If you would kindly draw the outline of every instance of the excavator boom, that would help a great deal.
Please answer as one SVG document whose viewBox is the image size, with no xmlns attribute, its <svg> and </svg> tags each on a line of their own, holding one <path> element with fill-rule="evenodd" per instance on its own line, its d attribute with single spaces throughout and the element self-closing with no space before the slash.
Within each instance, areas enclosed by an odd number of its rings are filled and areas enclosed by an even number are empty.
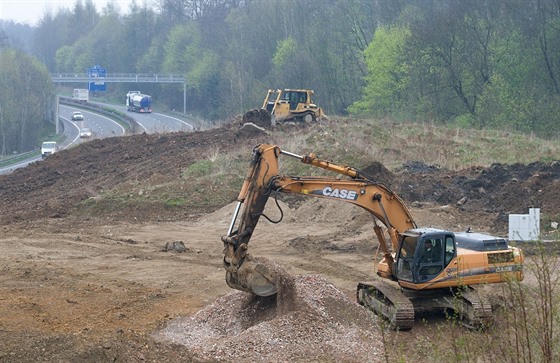
<svg viewBox="0 0 560 363">
<path fill-rule="evenodd" d="M 226 237 L 221 238 L 224 243 L 224 265 L 227 271 L 226 280 L 230 287 L 264 296 L 275 294 L 278 289 L 275 275 L 271 269 L 261 262 L 257 262 L 247 251 L 249 241 L 261 216 L 268 199 L 273 193 L 282 192 L 339 200 L 352 203 L 369 211 L 374 219 L 380 221 L 387 229 L 391 242 L 390 249 L 382 235 L 379 226 L 375 228 L 385 260 L 379 273 L 388 278 L 392 278 L 392 270 L 393 258 L 390 252 L 396 250 L 398 241 L 397 232 L 417 227 L 411 215 L 400 198 L 387 187 L 369 179 L 354 168 L 319 159 L 313 154 L 302 156 L 281 150 L 278 146 L 263 144 L 254 148 L 249 170 L 237 199 L 237 205 Z M 278 173 L 278 159 L 280 155 L 296 158 L 304 163 L 340 174 L 348 177 L 348 179 L 286 176 Z M 240 212 L 242 212 L 238 228 L 234 230 Z M 241 211 L 243 204 L 245 208 Z"/>
</svg>

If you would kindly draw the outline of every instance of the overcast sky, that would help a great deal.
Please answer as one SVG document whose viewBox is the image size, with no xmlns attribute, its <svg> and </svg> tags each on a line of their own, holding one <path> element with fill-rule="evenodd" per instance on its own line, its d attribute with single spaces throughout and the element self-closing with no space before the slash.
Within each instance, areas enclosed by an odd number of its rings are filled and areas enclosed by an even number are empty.
<svg viewBox="0 0 560 363">
<path fill-rule="evenodd" d="M 36 25 L 46 11 L 49 10 L 54 14 L 60 9 L 65 8 L 72 9 L 76 1 L 74 0 L 0 0 L 0 19 L 5 20 L 13 20 L 14 22 L 25 23 L 31 25 Z M 92 0 L 98 12 L 100 12 L 108 2 L 114 2 L 120 10 L 121 13 L 125 13 L 130 0 Z M 137 4 L 143 4 L 143 1 L 136 0 Z"/>
</svg>

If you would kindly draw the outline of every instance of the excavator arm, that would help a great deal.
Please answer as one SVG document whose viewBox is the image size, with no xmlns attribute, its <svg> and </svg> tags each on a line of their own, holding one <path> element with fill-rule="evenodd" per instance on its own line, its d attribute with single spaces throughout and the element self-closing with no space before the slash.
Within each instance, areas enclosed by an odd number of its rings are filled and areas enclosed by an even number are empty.
<svg viewBox="0 0 560 363">
<path fill-rule="evenodd" d="M 319 159 L 313 154 L 301 156 L 285 151 L 274 145 L 262 144 L 254 148 L 248 173 L 237 199 L 237 205 L 227 235 L 221 239 L 224 243 L 224 266 L 226 270 L 226 281 L 230 287 L 264 296 L 275 294 L 278 290 L 277 276 L 270 267 L 248 254 L 248 244 L 259 220 L 263 213 L 267 201 L 275 192 L 291 193 L 314 197 L 326 198 L 354 204 L 368 211 L 373 218 L 375 231 L 384 257 L 379 266 L 378 274 L 387 278 L 393 278 L 393 268 L 394 258 L 392 254 L 398 247 L 398 234 L 417 227 L 410 213 L 400 198 L 383 184 L 377 183 L 354 168 Z M 347 178 L 323 177 L 303 177 L 280 175 L 278 160 L 281 155 L 299 159 L 303 163 L 339 174 Z M 391 248 L 387 244 L 381 227 L 377 221 L 384 225 L 389 236 Z"/>
</svg>

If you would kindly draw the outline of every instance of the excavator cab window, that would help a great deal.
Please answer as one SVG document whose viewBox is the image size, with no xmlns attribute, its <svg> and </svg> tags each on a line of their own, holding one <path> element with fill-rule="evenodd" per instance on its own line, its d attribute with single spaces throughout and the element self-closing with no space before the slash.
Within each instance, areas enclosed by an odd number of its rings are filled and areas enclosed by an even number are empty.
<svg viewBox="0 0 560 363">
<path fill-rule="evenodd" d="M 400 244 L 400 248 L 398 252 L 395 275 L 399 279 L 409 281 L 416 283 L 423 283 L 429 281 L 441 273 L 446 266 L 457 256 L 456 245 L 454 235 L 449 232 L 438 234 L 424 234 L 419 236 L 405 235 Z"/>
<path fill-rule="evenodd" d="M 416 252 L 417 257 L 416 272 L 417 282 L 425 282 L 431 279 L 440 273 L 444 267 L 444 253 L 446 250 L 444 247 L 445 236 L 427 236 L 420 239 L 420 243 L 418 244 Z"/>
<path fill-rule="evenodd" d="M 400 280 L 413 281 L 413 277 L 414 259 L 418 238 L 417 236 L 404 236 L 400 243 L 400 248 L 398 252 L 395 275 Z"/>
<path fill-rule="evenodd" d="M 445 266 L 449 265 L 450 262 L 455 258 L 456 254 L 455 240 L 451 236 L 447 236 L 446 238 L 445 255 Z"/>
</svg>

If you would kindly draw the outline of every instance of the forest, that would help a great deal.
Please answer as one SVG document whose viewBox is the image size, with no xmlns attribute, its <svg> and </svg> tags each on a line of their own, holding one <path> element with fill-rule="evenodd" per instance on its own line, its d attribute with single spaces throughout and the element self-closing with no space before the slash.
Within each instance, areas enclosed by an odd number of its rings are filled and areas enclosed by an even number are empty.
<svg viewBox="0 0 560 363">
<path fill-rule="evenodd" d="M 268 88 L 302 88 L 315 90 L 315 101 L 325 109 L 327 114 L 366 118 L 385 118 L 395 122 L 427 122 L 455 127 L 505 129 L 551 138 L 560 137 L 560 2 L 556 0 L 156 0 L 145 4 L 132 0 L 128 9 L 119 9 L 112 3 L 98 10 L 91 0 L 77 0 L 70 8 L 44 14 L 36 26 L 0 22 L 0 150 L 2 154 L 36 145 L 33 134 L 48 117 L 48 103 L 57 89 L 47 81 L 50 74 L 75 72 L 83 73 L 92 65 L 101 65 L 109 73 L 174 74 L 186 77 L 187 111 L 218 124 L 260 105 Z M 154 95 L 161 109 L 183 109 L 182 86 L 145 84 L 142 91 Z M 124 86 L 113 86 L 108 92 L 119 94 L 127 90 Z M 25 108 L 19 100 L 26 98 Z"/>
</svg>

